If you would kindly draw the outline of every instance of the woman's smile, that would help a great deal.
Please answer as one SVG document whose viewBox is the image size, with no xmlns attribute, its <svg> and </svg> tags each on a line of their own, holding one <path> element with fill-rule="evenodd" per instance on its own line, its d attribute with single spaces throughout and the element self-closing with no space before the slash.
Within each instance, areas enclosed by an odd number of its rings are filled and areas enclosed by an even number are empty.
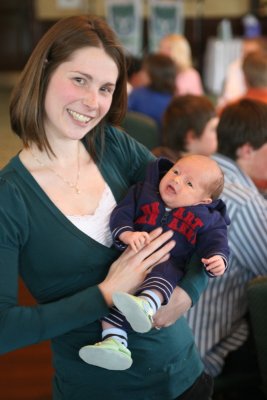
<svg viewBox="0 0 267 400">
<path fill-rule="evenodd" d="M 115 63 L 109 55 L 102 48 L 86 47 L 75 52 L 69 60 L 61 64 L 55 71 L 49 83 L 47 91 L 45 103 L 46 119 L 45 123 L 46 134 L 50 142 L 54 141 L 56 137 L 64 138 L 80 139 L 92 129 L 103 119 L 110 109 L 118 75 L 118 69 Z"/>
<path fill-rule="evenodd" d="M 92 118 L 89 117 L 83 114 L 77 112 L 70 109 L 67 109 L 67 111 L 72 118 L 76 121 L 86 124 L 90 122 Z"/>
</svg>

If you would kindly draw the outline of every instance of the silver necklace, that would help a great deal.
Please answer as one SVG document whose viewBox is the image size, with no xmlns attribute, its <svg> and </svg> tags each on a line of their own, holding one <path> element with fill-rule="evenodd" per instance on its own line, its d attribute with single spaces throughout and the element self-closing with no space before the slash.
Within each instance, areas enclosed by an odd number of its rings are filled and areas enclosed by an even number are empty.
<svg viewBox="0 0 267 400">
<path fill-rule="evenodd" d="M 52 172 L 67 185 L 72 189 L 74 190 L 76 194 L 80 194 L 81 192 L 78 185 L 79 184 L 80 172 L 80 159 L 79 157 L 80 147 L 78 147 L 77 162 L 77 174 L 76 178 L 75 183 L 72 182 L 68 180 L 63 176 L 57 172 L 54 168 L 44 163 L 30 150 L 31 155 L 40 166 L 47 168 Z"/>
</svg>

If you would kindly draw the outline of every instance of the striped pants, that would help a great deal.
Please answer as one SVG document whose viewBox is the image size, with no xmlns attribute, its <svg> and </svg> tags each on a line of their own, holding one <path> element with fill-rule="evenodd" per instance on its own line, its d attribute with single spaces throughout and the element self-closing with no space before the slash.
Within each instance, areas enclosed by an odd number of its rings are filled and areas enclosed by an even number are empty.
<svg viewBox="0 0 267 400">
<path fill-rule="evenodd" d="M 162 295 L 164 299 L 162 305 L 165 305 L 169 302 L 171 295 L 179 280 L 181 280 L 183 273 L 182 269 L 178 267 L 174 260 L 171 259 L 154 267 L 152 271 L 148 274 L 143 283 L 134 295 L 140 295 L 143 291 L 148 290 L 155 290 L 159 291 Z M 116 307 L 112 307 L 108 316 L 104 317 L 103 320 L 119 328 L 127 330 L 131 329 L 130 326 L 123 315 Z"/>
</svg>

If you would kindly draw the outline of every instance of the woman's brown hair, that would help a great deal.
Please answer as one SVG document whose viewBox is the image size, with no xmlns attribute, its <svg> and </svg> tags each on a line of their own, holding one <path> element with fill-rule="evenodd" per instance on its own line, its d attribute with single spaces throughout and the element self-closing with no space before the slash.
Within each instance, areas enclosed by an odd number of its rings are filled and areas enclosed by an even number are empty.
<svg viewBox="0 0 267 400">
<path fill-rule="evenodd" d="M 51 27 L 41 39 L 33 51 L 11 96 L 10 111 L 11 126 L 13 130 L 21 139 L 25 147 L 28 147 L 31 143 L 35 143 L 41 151 L 44 149 L 48 152 L 53 153 L 46 136 L 44 126 L 44 105 L 47 88 L 51 77 L 58 66 L 70 59 L 73 53 L 78 50 L 85 47 L 92 47 L 103 48 L 106 53 L 111 57 L 118 67 L 118 77 L 110 109 L 104 119 L 100 124 L 87 134 L 85 139 L 95 159 L 95 149 L 94 144 L 96 133 L 102 132 L 105 122 L 115 125 L 119 125 L 125 114 L 127 107 L 127 75 L 124 51 L 115 34 L 105 21 L 104 19 L 94 16 L 72 16 L 72 17 L 61 19 Z"/>
</svg>

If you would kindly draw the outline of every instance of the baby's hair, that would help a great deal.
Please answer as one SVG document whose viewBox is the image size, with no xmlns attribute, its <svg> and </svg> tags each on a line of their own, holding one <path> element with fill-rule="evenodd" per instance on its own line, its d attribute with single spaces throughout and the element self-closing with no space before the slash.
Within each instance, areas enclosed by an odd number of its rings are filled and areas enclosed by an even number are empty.
<svg viewBox="0 0 267 400">
<path fill-rule="evenodd" d="M 224 187 L 224 174 L 222 170 L 216 162 L 217 166 L 218 172 L 210 184 L 209 191 L 210 189 L 210 193 L 212 200 L 214 200 L 218 199 L 222 192 Z"/>
<path fill-rule="evenodd" d="M 211 158 L 207 156 L 196 154 L 187 154 L 180 159 L 188 158 L 192 160 L 197 159 L 201 161 L 201 165 L 205 165 L 205 170 L 203 170 L 203 185 L 205 190 L 212 200 L 216 200 L 221 194 L 223 190 L 224 186 L 224 174 L 222 170 L 216 161 Z"/>
</svg>

